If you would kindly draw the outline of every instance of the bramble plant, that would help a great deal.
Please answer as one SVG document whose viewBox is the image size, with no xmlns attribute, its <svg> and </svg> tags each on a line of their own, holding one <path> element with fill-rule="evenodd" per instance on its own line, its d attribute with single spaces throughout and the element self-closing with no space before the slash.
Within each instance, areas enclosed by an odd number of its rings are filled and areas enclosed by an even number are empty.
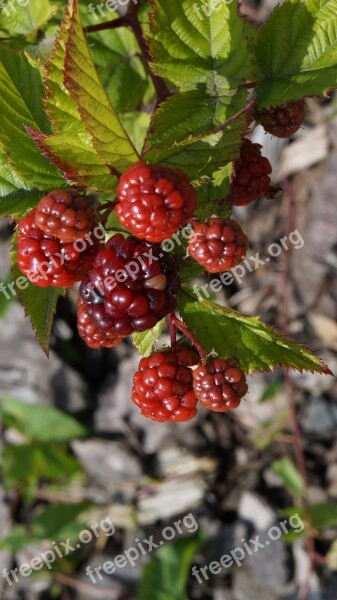
<svg viewBox="0 0 337 600">
<path fill-rule="evenodd" d="M 238 406 L 247 389 L 245 375 L 255 370 L 269 371 L 275 366 L 330 374 L 330 370 L 306 348 L 277 334 L 255 317 L 248 317 L 195 294 L 191 282 L 196 273 L 228 271 L 240 262 L 247 248 L 247 237 L 231 216 L 233 205 L 247 205 L 269 190 L 271 167 L 258 146 L 247 137 L 259 122 L 273 135 L 287 138 L 299 129 L 305 116 L 303 99 L 313 95 L 324 96 L 337 85 L 336 26 L 337 0 L 289 0 L 275 9 L 266 24 L 259 28 L 242 18 L 237 1 L 219 3 L 203 0 L 201 13 L 195 0 L 153 0 L 151 4 L 130 2 L 125 16 L 115 13 L 112 22 L 94 23 L 85 3 L 68 0 L 60 27 L 56 17 L 57 8 L 48 1 L 31 1 L 28 8 L 17 7 L 16 16 L 2 16 L 0 54 L 0 214 L 18 221 L 11 254 L 14 281 L 25 274 L 30 282 L 16 290 L 46 354 L 56 303 L 66 288 L 81 280 L 78 313 L 80 335 L 92 348 L 113 347 L 130 334 L 143 357 L 134 379 L 133 400 L 146 417 L 161 421 L 183 421 L 196 415 L 198 401 L 210 410 L 225 411 Z M 167 316 L 169 320 L 172 350 L 158 342 Z M 188 225 L 191 239 L 184 237 L 179 247 L 166 241 Z M 95 237 L 95 228 L 104 227 L 105 239 Z"/>
</svg>

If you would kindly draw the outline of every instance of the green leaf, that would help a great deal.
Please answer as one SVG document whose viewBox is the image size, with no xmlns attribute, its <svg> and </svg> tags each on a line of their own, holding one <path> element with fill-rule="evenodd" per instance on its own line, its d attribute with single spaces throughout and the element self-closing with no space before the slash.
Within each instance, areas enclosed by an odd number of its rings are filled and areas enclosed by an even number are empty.
<svg viewBox="0 0 337 600">
<path fill-rule="evenodd" d="M 272 467 L 275 472 L 283 481 L 286 487 L 294 493 L 299 495 L 303 495 L 304 489 L 304 482 L 302 477 L 300 473 L 293 463 L 289 458 L 285 457 L 273 462 Z"/>
<path fill-rule="evenodd" d="M 0 217 L 5 216 L 18 217 L 22 217 L 27 210 L 36 206 L 41 198 L 41 192 L 34 190 L 29 191 L 23 190 L 19 190 L 4 196 L 0 198 Z"/>
<path fill-rule="evenodd" d="M 120 117 L 122 123 L 129 136 L 138 152 L 141 153 L 143 148 L 146 137 L 150 124 L 151 116 L 147 113 L 140 111 L 136 112 L 133 112 L 121 114 Z"/>
<path fill-rule="evenodd" d="M 136 347 L 141 355 L 147 357 L 151 355 L 160 345 L 159 340 L 163 330 L 165 322 L 165 318 L 156 324 L 154 328 L 143 332 L 133 334 L 133 342 Z"/>
<path fill-rule="evenodd" d="M 6 425 L 14 428 L 33 440 L 44 442 L 65 442 L 80 438 L 86 435 L 86 429 L 81 425 L 71 416 L 53 407 L 31 404 L 10 398 L 5 398 L 2 405 L 1 412 L 1 418 Z"/>
<path fill-rule="evenodd" d="M 30 443 L 32 444 L 25 444 L 8 446 L 3 452 L 2 461 L 2 467 L 5 486 L 9 489 L 16 489 L 25 494 L 27 498 L 33 494 L 40 480 L 47 482 L 62 482 L 67 483 L 69 479 L 82 473 L 83 469 L 77 459 L 71 455 L 69 451 L 65 446 L 52 444 Z"/>
<path fill-rule="evenodd" d="M 15 192 L 19 189 L 28 189 L 31 187 L 23 181 L 17 173 L 13 170 L 6 157 L 1 151 L 0 154 L 0 198 Z"/>
<path fill-rule="evenodd" d="M 183 288 L 179 297 L 179 310 L 183 319 L 207 352 L 216 351 L 219 356 L 226 359 L 232 357 L 237 356 L 244 371 L 249 373 L 255 370 L 270 371 L 273 367 L 278 366 L 327 374 L 332 374 L 325 364 L 308 350 L 300 345 L 276 334 L 269 326 L 263 323 L 256 317 L 249 317 L 225 307 L 220 306 L 203 297 L 200 291 L 198 297 L 189 289 Z"/>
<path fill-rule="evenodd" d="M 104 86 L 112 105 L 117 112 L 127 112 L 136 111 L 142 102 L 148 87 L 148 77 L 140 55 L 140 50 L 135 37 L 131 30 L 124 27 L 117 29 L 113 29 L 90 34 L 88 38 L 90 46 L 90 51 L 97 69 L 97 72 Z"/>
<path fill-rule="evenodd" d="M 230 124 L 225 130 L 212 133 L 213 130 L 235 115 L 245 106 L 247 94 L 243 89 L 231 96 L 225 96 L 207 95 L 203 89 L 177 94 L 171 97 L 157 109 L 152 119 L 150 132 L 146 141 L 145 152 L 145 159 L 151 162 L 160 162 L 174 168 L 182 168 L 194 179 L 212 175 L 216 171 L 237 157 L 241 140 L 247 128 L 247 118 L 245 114 Z"/>
<path fill-rule="evenodd" d="M 197 208 L 195 215 L 199 220 L 204 221 L 211 216 L 214 215 L 225 219 L 230 217 L 232 210 L 232 206 L 226 199 L 230 192 L 230 187 L 231 177 L 233 166 L 231 162 L 228 165 L 213 173 L 212 179 L 210 179 L 204 184 L 197 188 Z"/>
<path fill-rule="evenodd" d="M 296 100 L 305 96 L 322 95 L 329 89 L 337 87 L 337 27 L 336 22 L 337 0 L 287 0 L 283 5 L 275 8 L 269 20 L 261 29 L 258 37 L 256 50 L 257 64 L 261 74 L 261 80 L 256 88 L 258 105 L 262 107 L 283 104 L 290 100 Z"/>
<path fill-rule="evenodd" d="M 273 381 L 268 385 L 267 385 L 264 391 L 259 399 L 259 403 L 263 403 L 268 402 L 274 399 L 277 394 L 282 390 L 282 384 L 280 381 L 276 380 L 277 381 Z"/>
<path fill-rule="evenodd" d="M 308 505 L 308 509 L 310 513 L 313 527 L 317 530 L 322 530 L 337 526 L 337 505 L 328 503 L 319 503 L 317 504 L 312 504 Z M 289 517 L 294 514 L 297 513 L 304 522 L 306 512 L 304 506 L 292 506 L 282 511 L 285 516 Z"/>
<path fill-rule="evenodd" d="M 154 14 L 151 21 L 151 31 L 148 38 L 153 59 L 152 67 L 157 74 L 167 79 L 180 89 L 194 89 L 201 84 L 205 84 L 210 93 L 220 93 L 225 94 L 236 89 L 241 82 L 250 75 L 251 71 L 249 55 L 243 34 L 243 23 L 238 14 L 237 2 L 228 3 L 211 0 L 203 0 L 201 5 L 193 0 L 153 0 Z"/>
<path fill-rule="evenodd" d="M 37 33 L 57 12 L 57 6 L 52 6 L 48 0 L 26 0 L 25 5 L 20 6 L 17 1 L 11 2 L 6 1 L 4 6 L 1 9 L 1 29 L 6 31 L 11 37 L 24 36 L 33 39 Z"/>
<path fill-rule="evenodd" d="M 60 296 L 64 295 L 64 289 L 51 287 L 40 288 L 29 282 L 26 276 L 23 276 L 17 264 L 17 238 L 18 230 L 13 237 L 11 256 L 12 274 L 18 296 L 24 307 L 25 313 L 30 319 L 35 333 L 39 341 L 44 352 L 48 357 L 49 351 L 49 341 L 51 330 L 53 317 L 56 309 L 57 302 Z"/>
<path fill-rule="evenodd" d="M 3 318 L 5 316 L 10 305 L 14 300 L 15 299 L 15 295 L 9 295 L 8 290 L 6 294 L 4 294 L 0 289 L 0 318 Z M 5 287 L 12 282 L 12 280 L 11 273 L 8 273 L 8 274 L 5 278 L 0 284 L 2 283 Z"/>
<path fill-rule="evenodd" d="M 45 190 L 52 189 L 64 184 L 60 172 L 43 157 L 25 130 L 25 128 L 32 128 L 36 130 L 50 132 L 50 127 L 42 106 L 42 100 L 44 92 L 39 71 L 31 65 L 25 56 L 6 46 L 0 45 L 0 149 L 5 154 L 9 164 L 13 171 L 13 177 L 17 176 L 30 186 Z M 17 184 L 22 187 L 18 181 L 13 183 Z"/>
<path fill-rule="evenodd" d="M 66 504 L 56 504 L 46 507 L 36 515 L 32 519 L 30 524 L 33 535 L 39 539 L 51 539 L 57 541 L 64 539 L 66 539 L 63 532 L 67 526 L 72 525 L 74 520 L 82 513 L 87 510 L 91 505 L 87 502 L 80 502 L 82 503 Z M 79 533 L 85 527 L 85 523 L 78 523 Z M 76 537 L 75 531 L 73 536 Z"/>
<path fill-rule="evenodd" d="M 131 141 L 127 135 L 116 113 L 110 103 L 97 73 L 90 53 L 85 34 L 81 26 L 77 0 L 69 0 L 68 8 L 70 12 L 69 33 L 66 43 L 66 54 L 64 76 L 64 82 L 68 92 L 76 104 L 86 128 L 92 136 L 94 148 L 105 163 L 112 165 L 114 169 L 123 171 L 131 164 L 136 161 L 139 157 Z"/>
<path fill-rule="evenodd" d="M 120 150 L 129 147 L 130 153 L 134 152 L 133 147 L 110 105 L 103 88 L 100 83 L 90 56 L 85 37 L 80 26 L 77 5 L 74 1 L 69 3 L 52 52 L 44 70 L 44 82 L 47 93 L 45 104 L 47 113 L 53 126 L 54 135 L 46 136 L 34 131 L 30 132 L 39 147 L 63 172 L 66 178 L 95 191 L 110 192 L 115 190 L 117 184 L 115 160 L 120 160 Z M 104 123 L 96 127 L 92 122 L 92 110 L 99 118 L 104 111 Z M 125 136 L 123 141 L 116 139 L 115 128 Z M 94 90 L 89 86 L 90 78 L 94 78 L 95 83 Z M 71 80 L 74 74 L 76 70 L 79 81 Z M 70 92 L 65 85 L 65 78 L 70 88 Z M 80 60 L 80 64 L 76 65 L 76 60 Z M 99 154 L 102 149 L 104 157 Z M 96 99 L 91 95 L 96 93 Z M 100 142 L 96 137 L 100 135 Z M 77 52 L 85 53 L 76 55 Z"/>
<path fill-rule="evenodd" d="M 139 588 L 138 595 L 139 600 L 176 600 L 187 600 L 186 587 L 190 571 L 193 558 L 206 540 L 206 536 L 202 533 L 198 532 L 196 536 L 181 539 L 174 543 L 165 545 L 158 550 L 155 555 L 145 566 Z"/>
</svg>

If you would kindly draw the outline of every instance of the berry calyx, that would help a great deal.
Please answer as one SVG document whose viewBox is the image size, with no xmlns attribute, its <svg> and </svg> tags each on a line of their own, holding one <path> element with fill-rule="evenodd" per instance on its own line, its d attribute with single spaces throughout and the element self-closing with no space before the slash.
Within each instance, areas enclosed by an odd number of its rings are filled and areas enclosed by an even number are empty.
<svg viewBox="0 0 337 600">
<path fill-rule="evenodd" d="M 248 239 L 240 227 L 234 220 L 215 217 L 211 217 L 204 223 L 198 223 L 193 226 L 194 232 L 190 238 L 188 248 L 190 256 L 210 273 L 216 273 L 229 270 L 240 263 L 248 248 Z"/>
<path fill-rule="evenodd" d="M 218 358 L 216 359 L 210 359 L 204 364 L 200 364 L 193 372 L 193 386 L 194 392 L 197 398 L 204 407 L 217 412 L 225 412 L 237 408 L 239 405 L 243 396 L 247 393 L 248 388 L 245 375 L 238 363 L 235 359 L 226 360 Z"/>
<path fill-rule="evenodd" d="M 93 321 L 88 314 L 84 300 L 80 297 L 77 303 L 77 322 L 78 332 L 80 336 L 90 348 L 97 349 L 102 347 L 109 348 L 113 348 L 120 344 L 122 340 L 116 336 L 115 331 L 109 331 L 103 332 L 98 330 Z"/>
<path fill-rule="evenodd" d="M 78 239 L 83 239 L 94 225 L 94 211 L 88 204 L 87 200 L 74 189 L 56 190 L 49 193 L 48 195 L 41 199 L 36 209 L 35 218 L 35 223 L 38 228 L 48 235 L 55 237 L 65 242 L 72 242 Z"/>
<path fill-rule="evenodd" d="M 117 190 L 118 203 L 115 210 L 120 222 L 138 238 L 151 242 L 160 242 L 171 237 L 176 231 L 186 223 L 196 209 L 196 193 L 187 175 L 181 171 L 155 165 L 148 165 L 142 162 L 138 162 L 130 167 L 121 177 Z"/>
<path fill-rule="evenodd" d="M 231 201 L 233 205 L 244 206 L 255 200 L 261 195 L 267 193 L 271 183 L 269 175 L 271 174 L 272 170 L 269 160 L 261 155 L 261 145 L 253 143 L 249 140 L 245 139 L 242 144 L 240 150 L 240 157 L 235 160 L 231 185 L 232 196 Z"/>
<path fill-rule="evenodd" d="M 260 110 L 257 114 L 257 118 L 266 131 L 277 137 L 284 138 L 290 137 L 292 135 L 299 129 L 305 118 L 305 104 L 303 99 L 299 101 L 292 101 L 284 105 L 269 108 Z"/>
<path fill-rule="evenodd" d="M 145 417 L 161 422 L 178 422 L 191 420 L 197 413 L 197 400 L 192 388 L 193 383 L 191 366 L 197 364 L 199 359 L 195 352 L 183 346 L 157 353 L 148 358 L 144 358 L 140 361 L 138 370 L 135 374 L 133 380 L 132 401 L 138 406 Z"/>
<path fill-rule="evenodd" d="M 136 331 L 144 331 L 151 328 L 161 319 L 176 308 L 177 300 L 176 295 L 179 289 L 179 280 L 176 262 L 171 255 L 162 253 L 160 247 L 152 246 L 134 238 L 124 238 L 122 234 L 116 234 L 108 241 L 103 249 L 96 256 L 91 271 L 81 284 L 80 293 L 86 304 L 87 312 L 99 331 L 114 331 L 117 337 L 125 337 Z"/>
<path fill-rule="evenodd" d="M 17 262 L 22 273 L 34 284 L 38 287 L 44 288 L 49 286 L 56 287 L 72 287 L 74 283 L 81 280 L 88 273 L 94 257 L 101 244 L 96 240 L 87 243 L 81 239 L 81 247 L 75 243 L 64 242 L 54 237 L 47 235 L 35 225 L 36 210 L 34 208 L 28 215 L 21 220 L 18 226 L 18 237 L 17 241 L 18 247 Z"/>
</svg>

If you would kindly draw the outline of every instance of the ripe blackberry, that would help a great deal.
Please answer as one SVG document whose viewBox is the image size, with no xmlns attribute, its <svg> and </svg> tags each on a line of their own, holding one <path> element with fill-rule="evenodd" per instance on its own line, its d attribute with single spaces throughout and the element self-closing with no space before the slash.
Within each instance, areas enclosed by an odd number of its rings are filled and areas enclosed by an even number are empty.
<svg viewBox="0 0 337 600">
<path fill-rule="evenodd" d="M 90 317 L 87 312 L 84 300 L 80 297 L 77 304 L 77 320 L 78 332 L 80 336 L 90 348 L 98 349 L 99 347 L 112 348 L 120 344 L 121 339 L 117 337 L 113 330 L 105 332 L 99 331 Z"/>
<path fill-rule="evenodd" d="M 194 392 L 201 405 L 216 412 L 225 412 L 237 408 L 241 402 L 241 398 L 247 393 L 248 387 L 246 383 L 246 378 L 244 373 L 235 359 L 224 360 L 224 359 L 209 359 L 205 364 L 200 364 L 193 372 L 193 386 Z"/>
<path fill-rule="evenodd" d="M 95 241 L 90 245 L 81 239 L 81 248 L 75 243 L 64 242 L 42 232 L 35 224 L 36 209 L 33 209 L 26 217 L 21 220 L 18 226 L 18 255 L 17 260 L 19 268 L 34 285 L 43 288 L 48 286 L 59 287 L 72 287 L 75 282 L 80 280 L 88 273 L 94 257 L 100 246 L 99 242 Z"/>
<path fill-rule="evenodd" d="M 246 206 L 252 201 L 257 199 L 259 195 L 264 194 L 269 191 L 270 183 L 270 176 L 272 169 L 268 159 L 261 155 L 260 145 L 253 143 L 249 140 L 245 139 L 242 144 L 240 150 L 240 157 L 234 163 L 234 167 L 231 185 L 232 197 L 232 204 L 239 206 Z"/>
<path fill-rule="evenodd" d="M 239 263 L 246 252 L 248 247 L 248 238 L 243 232 L 240 226 L 234 221 L 230 219 L 225 220 L 215 217 L 211 217 L 204 223 L 197 223 L 194 227 L 194 232 L 190 238 L 188 248 L 190 256 L 210 273 L 215 273 L 230 270 Z"/>
<path fill-rule="evenodd" d="M 160 422 L 175 422 L 191 420 L 197 413 L 197 400 L 192 388 L 192 371 L 189 367 L 198 363 L 198 357 L 195 352 L 182 346 L 174 349 L 153 354 L 151 357 L 142 359 L 139 364 L 139 370 L 135 373 L 133 381 L 132 400 L 140 409 L 144 416 Z"/>
<path fill-rule="evenodd" d="M 82 283 L 80 293 L 87 306 L 87 312 L 99 330 L 104 331 L 113 330 L 118 337 L 124 337 L 136 331 L 143 331 L 151 328 L 166 315 L 174 310 L 177 302 L 176 295 L 179 288 L 179 280 L 176 263 L 171 255 L 163 254 L 159 246 L 151 246 L 134 238 L 125 238 L 120 234 L 115 234 L 106 244 L 104 248 L 96 256 L 93 267 L 88 276 Z"/>
<path fill-rule="evenodd" d="M 265 130 L 275 136 L 282 138 L 286 138 L 291 136 L 299 129 L 305 118 L 305 104 L 303 99 L 299 101 L 292 101 L 284 105 L 268 108 L 270 109 L 261 109 L 257 114 L 257 119 L 263 126 Z"/>
<path fill-rule="evenodd" d="M 154 165 L 148 165 L 142 162 L 138 162 L 130 167 L 121 177 L 117 191 L 117 196 L 119 203 L 116 207 L 116 213 L 120 222 L 138 238 L 151 242 L 160 242 L 171 237 L 179 228 L 185 224 L 196 208 L 196 193 L 187 175 L 181 171 Z"/>
<path fill-rule="evenodd" d="M 85 235 L 94 226 L 94 211 L 88 204 L 86 199 L 73 189 L 66 190 L 56 190 L 49 193 L 48 195 L 41 199 L 36 209 L 35 218 L 35 223 L 37 227 L 47 234 L 57 238 L 65 242 L 72 242 L 78 239 L 82 239 Z"/>
</svg>

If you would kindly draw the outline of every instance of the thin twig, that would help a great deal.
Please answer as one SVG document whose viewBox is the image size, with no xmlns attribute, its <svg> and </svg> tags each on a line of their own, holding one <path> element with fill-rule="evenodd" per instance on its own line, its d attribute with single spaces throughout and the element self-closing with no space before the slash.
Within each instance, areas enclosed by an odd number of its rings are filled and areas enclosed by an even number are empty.
<svg viewBox="0 0 337 600">
<path fill-rule="evenodd" d="M 100 23 L 95 25 L 91 25 L 84 28 L 84 33 L 88 33 L 106 30 L 113 29 L 121 27 L 128 26 L 128 21 L 126 17 L 122 16 L 115 19 L 108 21 L 104 23 Z"/>
<path fill-rule="evenodd" d="M 204 349 L 194 336 L 187 326 L 179 319 L 173 314 L 171 316 L 171 323 L 173 323 L 191 342 L 194 345 L 202 359 L 206 359 L 207 355 L 207 354 Z"/>
<path fill-rule="evenodd" d="M 315 547 L 313 533 L 313 525 L 308 500 L 308 481 L 302 435 L 298 418 L 298 414 L 295 395 L 295 386 L 292 378 L 286 370 L 285 375 L 286 388 L 289 401 L 291 423 L 294 439 L 294 447 L 297 467 L 301 475 L 303 482 L 303 488 L 302 501 L 305 511 L 306 521 L 308 526 L 307 543 L 309 562 L 308 572 L 300 594 L 300 600 L 308 600 L 310 588 L 310 583 L 314 568 L 316 557 Z M 283 255 L 284 267 L 282 272 L 280 312 L 280 321 L 282 332 L 286 337 L 289 333 L 289 314 L 288 310 L 289 296 L 289 285 L 291 252 L 290 250 Z M 285 192 L 284 197 L 286 216 L 286 232 L 288 236 L 295 229 L 296 223 L 296 218 L 295 207 L 292 196 L 292 191 L 290 181 L 285 181 L 284 186 Z"/>
<path fill-rule="evenodd" d="M 54 575 L 54 579 L 60 584 L 75 589 L 81 590 L 90 594 L 95 594 L 99 593 L 103 596 L 116 600 L 122 597 L 121 592 L 95 584 L 89 584 L 73 577 L 59 573 Z"/>
</svg>

